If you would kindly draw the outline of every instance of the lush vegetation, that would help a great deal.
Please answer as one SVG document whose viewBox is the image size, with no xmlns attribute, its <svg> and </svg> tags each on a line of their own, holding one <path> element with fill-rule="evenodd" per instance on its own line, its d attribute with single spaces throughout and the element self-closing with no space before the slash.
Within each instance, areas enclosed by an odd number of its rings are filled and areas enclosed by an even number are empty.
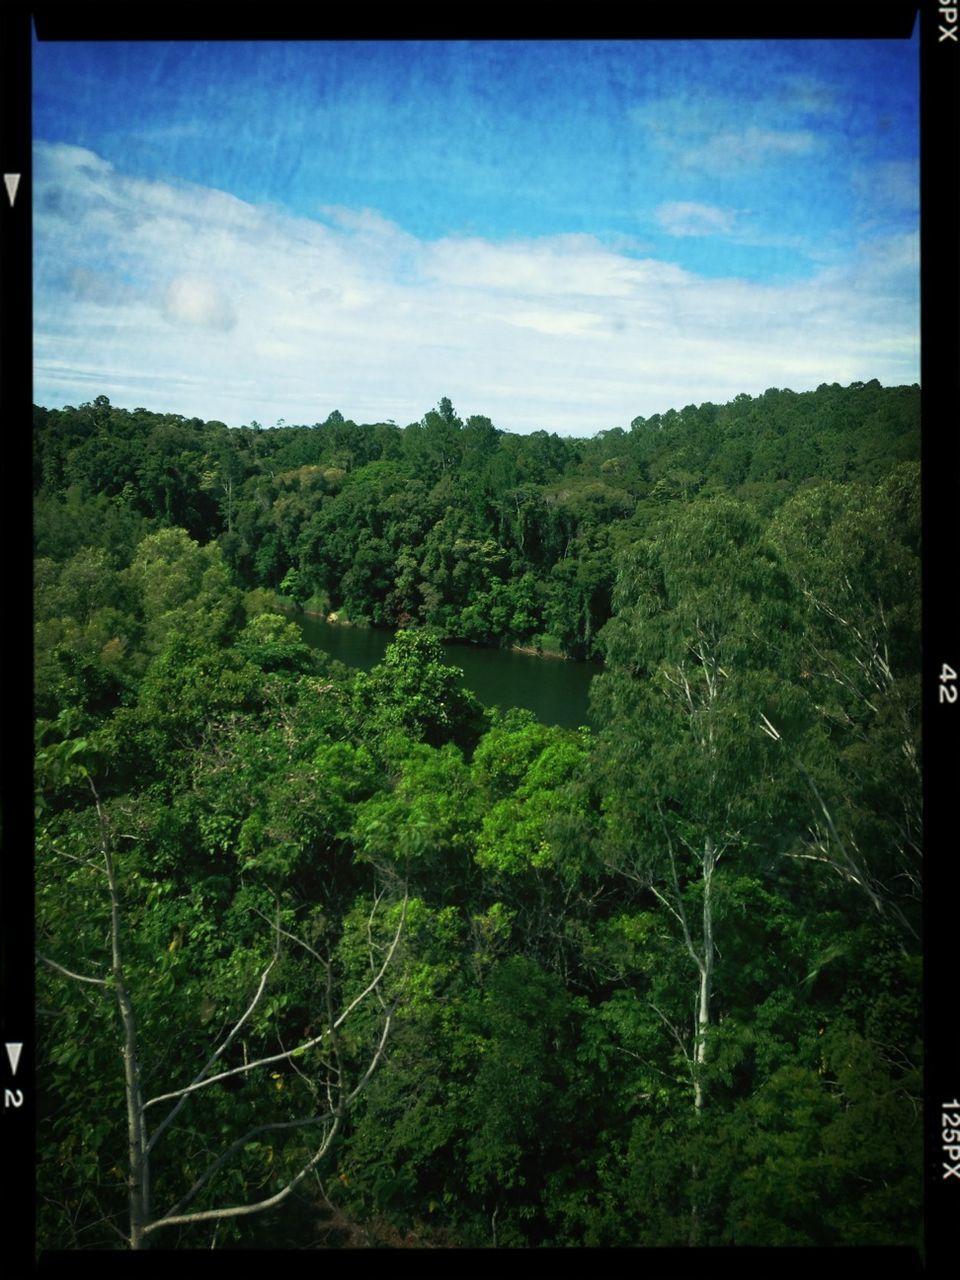
<svg viewBox="0 0 960 1280">
<path fill-rule="evenodd" d="M 317 427 L 237 428 L 95 403 L 35 415 L 39 1189 L 41 1248 L 329 1242 L 317 1214 L 363 1240 L 468 1245 L 919 1245 L 921 1180 L 919 596 L 918 390 L 869 383 L 688 408 L 582 440 L 507 435 L 479 416 L 462 423 L 446 399 L 419 424 L 355 426 L 334 413 Z M 606 660 L 594 683 L 595 733 L 546 727 L 526 712 L 486 712 L 445 662 L 441 638 L 523 645 Z M 367 675 L 341 667 L 308 648 L 282 610 L 283 599 L 399 630 L 383 664 Z M 262 1214 L 222 1217 L 222 1209 L 266 1202 Z"/>
<path fill-rule="evenodd" d="M 499 431 L 483 416 L 460 421 L 448 399 L 404 430 L 388 424 L 358 426 L 335 411 L 316 426 L 228 429 L 221 423 L 112 408 L 104 396 L 79 409 L 35 410 L 35 490 L 40 494 L 38 554 L 59 560 L 91 543 L 118 554 L 144 532 L 175 525 L 203 545 L 215 540 L 237 584 L 279 590 L 312 609 L 395 629 L 414 621 L 444 638 L 487 644 L 542 645 L 580 658 L 603 655 L 598 633 L 610 615 L 617 556 L 650 531 L 666 507 L 726 493 L 750 504 L 766 519 L 802 486 L 818 481 L 876 483 L 897 463 L 918 458 L 918 389 L 883 389 L 876 382 L 801 394 L 771 390 L 758 399 L 740 395 L 732 404 L 691 406 L 576 441 L 541 432 L 519 437 Z"/>
</svg>

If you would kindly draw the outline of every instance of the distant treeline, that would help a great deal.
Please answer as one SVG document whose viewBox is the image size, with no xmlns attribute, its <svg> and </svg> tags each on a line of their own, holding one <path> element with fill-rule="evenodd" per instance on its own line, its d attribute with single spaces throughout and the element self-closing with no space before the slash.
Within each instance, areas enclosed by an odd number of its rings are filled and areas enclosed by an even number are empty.
<svg viewBox="0 0 960 1280">
<path fill-rule="evenodd" d="M 241 585 L 277 590 L 305 607 L 388 628 L 420 623 L 444 638 L 492 645 L 521 643 L 585 658 L 599 656 L 597 634 L 610 617 L 616 559 L 625 549 L 642 540 L 668 507 L 724 494 L 747 502 L 766 519 L 800 488 L 818 481 L 876 483 L 898 465 L 919 457 L 919 387 L 884 388 L 874 381 L 801 393 L 772 389 L 757 397 L 740 395 L 727 405 L 690 405 L 577 440 L 545 432 L 511 435 L 478 414 L 461 421 L 447 397 L 415 424 L 356 424 L 335 411 L 315 425 L 228 428 L 221 422 L 112 406 L 105 395 L 78 407 L 34 410 L 37 555 L 62 562 L 84 546 L 101 546 L 118 560 L 146 534 L 167 527 L 181 527 L 201 545 L 215 541 Z"/>
</svg>

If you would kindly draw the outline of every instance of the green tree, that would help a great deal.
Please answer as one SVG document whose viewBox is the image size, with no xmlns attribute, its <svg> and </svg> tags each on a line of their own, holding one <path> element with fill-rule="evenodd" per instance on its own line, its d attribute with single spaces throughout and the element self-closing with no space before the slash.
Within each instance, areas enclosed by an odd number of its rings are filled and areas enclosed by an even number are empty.
<svg viewBox="0 0 960 1280">
<path fill-rule="evenodd" d="M 241 593 L 233 585 L 219 549 L 214 545 L 199 547 L 183 529 L 169 528 L 149 536 L 139 544 L 128 572 L 129 579 L 140 592 L 147 649 L 154 653 L 160 651 L 168 634 L 176 630 L 205 642 L 219 643 L 230 635 L 243 620 Z"/>
<path fill-rule="evenodd" d="M 354 708 L 361 721 L 365 734 L 375 736 L 386 730 L 401 730 L 414 739 L 435 746 L 450 742 L 466 747 L 473 747 L 485 723 L 483 709 L 477 700 L 462 684 L 462 670 L 444 664 L 442 646 L 431 636 L 421 631 L 404 631 L 398 633 L 381 663 L 368 674 L 357 676 L 354 693 Z"/>
<path fill-rule="evenodd" d="M 785 506 L 771 527 L 771 537 L 779 544 L 803 595 L 802 678 L 819 710 L 822 749 L 805 761 L 792 754 L 808 785 L 813 837 L 797 855 L 831 868 L 843 881 L 854 886 L 878 914 L 894 917 L 913 946 L 918 938 L 922 843 L 920 721 L 920 647 L 919 472 L 913 464 L 903 464 L 876 488 L 822 486 L 804 491 Z"/>
<path fill-rule="evenodd" d="M 364 1002 L 375 1001 L 400 939 L 403 909 L 390 942 L 361 980 L 340 989 L 331 961 L 296 933 L 291 910 L 256 911 L 268 928 L 253 947 L 234 935 L 225 960 L 209 915 L 192 909 L 168 882 L 148 874 L 139 851 L 122 849 L 116 813 L 102 802 L 89 774 L 95 757 L 78 748 L 63 758 L 66 768 L 89 783 L 93 799 L 88 830 L 45 819 L 39 830 L 38 923 L 40 1007 L 57 1009 L 68 1033 L 43 1038 L 46 1086 L 57 1090 L 67 1112 L 54 1127 L 64 1139 L 45 1148 L 45 1161 L 58 1158 L 74 1207 L 77 1180 L 96 1173 L 97 1152 L 113 1164 L 98 1209 L 107 1225 L 134 1251 L 149 1246 L 156 1231 L 224 1224 L 282 1204 L 324 1157 L 381 1060 L 392 1020 L 384 1010 L 371 1040 L 348 1046 L 349 1019 Z M 298 1035 L 289 1048 L 277 1024 L 286 1002 L 270 978 L 281 965 L 284 942 L 306 951 L 321 969 L 311 1033 Z M 234 1091 L 232 1106 L 224 1107 L 224 1085 L 245 1088 L 258 1078 L 260 1105 L 252 1111 Z M 288 1089 L 282 1072 L 311 1054 L 314 1077 L 295 1072 Z M 78 1004 L 82 1000 L 92 1007 L 87 1036 L 79 1035 Z M 98 1078 L 99 1105 L 91 1109 L 89 1089 L 79 1077 Z M 170 1026 L 177 1025 L 177 1061 L 169 1058 Z M 219 1029 L 207 1027 L 220 1002 L 225 1012 Z M 49 755 L 40 764 L 48 775 L 54 762 Z M 267 1155 L 270 1173 L 262 1178 L 262 1158 Z M 113 1070 L 104 1050 L 113 1043 Z M 126 1213 L 120 1212 L 120 1192 L 125 1191 Z M 110 1003 L 116 1008 L 113 1022 L 105 1015 Z M 206 1102 L 208 1120 L 196 1118 Z"/>
<path fill-rule="evenodd" d="M 755 876 L 778 849 L 791 813 L 791 796 L 777 772 L 779 762 L 762 730 L 762 715 L 773 715 L 795 736 L 805 729 L 803 702 L 785 682 L 781 636 L 790 634 L 794 606 L 789 581 L 762 537 L 759 522 L 746 507 L 716 499 L 683 508 L 657 528 L 657 542 L 641 543 L 621 563 L 616 598 L 618 614 L 603 633 L 611 672 L 597 680 L 597 718 L 612 727 L 600 736 L 610 780 L 605 803 L 612 861 L 668 913 L 696 975 L 696 1000 L 689 1063 L 695 1109 L 704 1108 L 718 961 L 717 908 L 722 864 L 732 863 L 731 874 Z M 681 1019 L 666 1021 L 686 1041 Z"/>
</svg>

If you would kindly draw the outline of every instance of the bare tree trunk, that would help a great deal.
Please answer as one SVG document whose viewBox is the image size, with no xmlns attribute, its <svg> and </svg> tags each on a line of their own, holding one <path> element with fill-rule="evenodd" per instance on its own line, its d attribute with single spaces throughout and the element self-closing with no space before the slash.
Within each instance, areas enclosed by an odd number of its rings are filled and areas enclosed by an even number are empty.
<svg viewBox="0 0 960 1280">
<path fill-rule="evenodd" d="M 129 1240 L 131 1249 L 144 1248 L 144 1229 L 149 1220 L 149 1176 L 140 1075 L 137 1053 L 136 1024 L 131 1000 L 124 978 L 120 946 L 120 912 L 119 893 L 111 850 L 109 828 L 96 791 L 91 782 L 98 818 L 101 845 L 109 887 L 111 914 L 111 971 L 119 1008 L 123 1032 L 122 1049 L 127 1117 L 128 1153 L 128 1174 Z"/>
<path fill-rule="evenodd" d="M 694 1077 L 694 1103 L 698 1120 L 702 1114 L 705 1102 L 705 1090 L 703 1076 L 706 1059 L 707 1035 L 710 1023 L 710 1011 L 715 948 L 713 936 L 712 901 L 712 882 L 716 859 L 716 849 L 712 839 L 707 836 L 703 853 L 703 874 L 704 890 L 702 932 L 702 955 L 696 1017 L 696 1038 L 693 1067 Z M 702 1224 L 699 1199 L 694 1191 L 691 1207 L 689 1245 L 696 1248 L 700 1242 Z M 698 1166 L 694 1163 L 691 1168 L 691 1180 L 695 1185 L 699 1175 Z"/>
<path fill-rule="evenodd" d="M 144 1247 L 144 1229 L 150 1217 L 149 1192 L 149 1168 L 145 1153 L 145 1139 L 139 1071 L 136 1053 L 136 1029 L 130 998 L 116 968 L 114 974 L 124 1033 L 123 1052 L 128 1134 L 128 1197 L 130 1220 L 130 1248 L 137 1249 Z"/>
<path fill-rule="evenodd" d="M 702 933 L 703 951 L 700 969 L 700 978 L 697 1011 L 697 1034 L 695 1054 L 695 1106 L 698 1111 L 702 1110 L 704 1103 L 703 1068 L 706 1060 L 707 1034 L 710 1022 L 710 1008 L 712 996 L 712 982 L 714 963 L 714 949 L 712 910 L 712 883 L 716 857 L 715 847 L 711 838 L 707 836 L 703 856 L 703 873 L 704 889 Z"/>
</svg>

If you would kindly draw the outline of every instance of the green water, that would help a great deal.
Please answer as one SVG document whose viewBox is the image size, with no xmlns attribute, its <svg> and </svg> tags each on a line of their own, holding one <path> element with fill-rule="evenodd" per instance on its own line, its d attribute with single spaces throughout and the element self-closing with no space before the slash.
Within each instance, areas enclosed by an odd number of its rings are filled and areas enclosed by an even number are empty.
<svg viewBox="0 0 960 1280">
<path fill-rule="evenodd" d="M 595 665 L 538 657 L 506 650 L 489 649 L 460 644 L 445 645 L 446 661 L 464 671 L 464 683 L 485 706 L 528 707 L 543 723 L 572 728 L 591 723 L 588 711 L 589 682 L 600 669 Z M 380 662 L 394 635 L 387 631 L 331 624 L 320 618 L 298 613 L 295 619 L 308 643 L 346 664 L 368 671 Z"/>
</svg>

